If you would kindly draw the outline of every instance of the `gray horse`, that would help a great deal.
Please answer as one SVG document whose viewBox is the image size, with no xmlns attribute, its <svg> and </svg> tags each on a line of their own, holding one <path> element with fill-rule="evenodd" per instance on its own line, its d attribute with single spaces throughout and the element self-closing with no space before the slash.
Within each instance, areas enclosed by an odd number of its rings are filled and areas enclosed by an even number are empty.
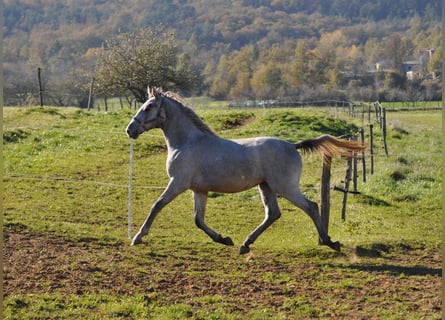
<svg viewBox="0 0 445 320">
<path fill-rule="evenodd" d="M 307 139 L 296 144 L 271 137 L 259 137 L 246 139 L 230 140 L 219 137 L 189 108 L 185 106 L 175 94 L 156 88 L 148 89 L 148 100 L 147 100 L 128 124 L 126 131 L 130 138 L 137 139 L 140 134 L 153 128 L 162 128 L 168 149 L 166 167 L 170 180 L 165 190 L 153 205 L 145 221 L 132 241 L 132 245 L 141 244 L 143 236 L 147 234 L 157 214 L 178 195 L 189 189 L 193 191 L 195 224 L 201 229 L 214 241 L 226 245 L 235 245 L 230 237 L 223 237 L 205 224 L 205 208 L 209 191 L 224 193 L 236 193 L 258 186 L 265 212 L 265 219 L 246 239 L 240 249 L 240 253 L 244 254 L 250 251 L 249 247 L 281 214 L 278 204 L 277 195 L 284 197 L 308 214 L 315 224 L 321 243 L 335 250 L 340 251 L 340 243 L 331 241 L 322 223 L 317 204 L 305 198 L 298 188 L 302 167 L 302 161 L 298 149 L 305 151 L 319 151 L 323 159 L 340 155 L 352 156 L 352 151 L 360 151 L 364 148 L 356 142 L 340 140 L 327 134 L 315 139 Z"/>
</svg>

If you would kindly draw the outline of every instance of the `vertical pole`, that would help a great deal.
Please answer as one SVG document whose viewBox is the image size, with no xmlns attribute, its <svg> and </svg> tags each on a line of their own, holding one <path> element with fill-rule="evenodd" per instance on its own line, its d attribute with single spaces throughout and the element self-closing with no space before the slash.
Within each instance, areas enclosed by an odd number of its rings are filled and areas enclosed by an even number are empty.
<svg viewBox="0 0 445 320">
<path fill-rule="evenodd" d="M 376 122 L 380 124 L 381 123 L 380 120 L 380 112 L 378 102 L 377 102 L 373 105 L 375 106 Z"/>
<path fill-rule="evenodd" d="M 371 104 L 368 104 L 368 122 L 371 122 Z"/>
<path fill-rule="evenodd" d="M 331 170 L 330 172 L 331 164 L 331 157 L 328 157 L 326 163 L 323 163 L 321 182 L 321 191 L 320 189 L 321 197 L 321 204 L 320 209 L 321 219 L 326 232 L 328 233 L 329 224 L 330 210 L 330 186 Z M 322 244 L 321 238 L 318 243 Z"/>
<path fill-rule="evenodd" d="M 366 165 L 365 152 L 363 149 L 362 154 L 362 175 L 363 181 L 365 184 L 366 180 Z M 362 145 L 363 144 L 365 143 L 364 129 L 360 129 L 360 133 Z"/>
<path fill-rule="evenodd" d="M 382 108 L 382 131 L 384 147 L 385 153 L 388 158 L 388 150 L 386 138 L 387 138 L 387 134 L 386 119 L 386 108 Z"/>
<path fill-rule="evenodd" d="M 88 103 L 87 110 L 90 111 L 92 103 L 92 99 L 93 89 L 95 79 L 93 77 L 90 83 L 89 94 L 88 99 Z"/>
<path fill-rule="evenodd" d="M 365 117 L 365 105 L 366 104 L 362 103 L 362 118 L 361 116 L 362 124 L 363 124 L 365 120 L 364 121 Z"/>
<path fill-rule="evenodd" d="M 347 160 L 347 165 L 345 181 L 345 185 L 342 204 L 342 209 L 341 218 L 343 221 L 345 220 L 346 210 L 347 199 L 349 188 L 351 178 L 352 164 L 352 160 L 353 159 L 349 158 Z"/>
<path fill-rule="evenodd" d="M 374 174 L 374 154 L 373 137 L 373 126 L 374 125 L 370 124 L 370 156 L 371 168 L 370 173 L 373 174 Z"/>
<path fill-rule="evenodd" d="M 379 115 L 379 124 L 381 130 L 383 126 L 383 109 L 381 105 L 380 106 L 380 102 L 378 105 Z"/>
<path fill-rule="evenodd" d="M 129 167 L 129 176 L 128 197 L 128 236 L 130 240 L 132 237 L 132 180 L 133 152 L 133 139 L 130 139 L 130 146 Z"/>
<path fill-rule="evenodd" d="M 357 156 L 356 152 L 353 152 L 353 156 L 352 163 L 353 167 L 352 168 L 352 172 L 353 190 L 355 192 L 357 192 Z M 354 136 L 353 135 L 352 140 L 356 141 L 358 137 Z"/>
<path fill-rule="evenodd" d="M 42 68 L 38 67 L 38 78 L 39 90 L 40 106 L 43 106 L 44 105 L 43 100 L 43 91 L 41 77 L 41 69 Z"/>
<path fill-rule="evenodd" d="M 104 100 L 105 108 L 105 112 L 109 111 L 108 110 L 108 105 L 107 98 L 105 95 Z"/>
</svg>

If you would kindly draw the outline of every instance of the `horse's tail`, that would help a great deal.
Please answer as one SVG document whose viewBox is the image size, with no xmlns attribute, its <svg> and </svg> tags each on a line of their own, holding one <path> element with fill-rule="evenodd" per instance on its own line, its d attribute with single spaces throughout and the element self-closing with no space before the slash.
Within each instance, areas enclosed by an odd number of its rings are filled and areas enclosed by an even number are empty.
<svg viewBox="0 0 445 320">
<path fill-rule="evenodd" d="M 366 148 L 363 144 L 356 141 L 350 140 L 348 141 L 336 138 L 332 136 L 328 135 L 323 135 L 319 137 L 314 139 L 307 139 L 299 142 L 295 144 L 296 148 L 301 150 L 304 152 L 312 152 L 317 151 L 319 154 L 323 162 L 328 165 L 330 164 L 329 158 L 331 158 L 339 155 L 349 157 L 353 157 L 353 152 L 361 152 Z"/>
</svg>

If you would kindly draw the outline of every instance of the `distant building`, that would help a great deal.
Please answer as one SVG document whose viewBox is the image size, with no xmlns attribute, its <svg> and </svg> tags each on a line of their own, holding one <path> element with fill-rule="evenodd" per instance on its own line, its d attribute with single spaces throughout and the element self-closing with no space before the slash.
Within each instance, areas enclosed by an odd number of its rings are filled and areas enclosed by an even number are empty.
<svg viewBox="0 0 445 320">
<path fill-rule="evenodd" d="M 435 48 L 429 48 L 431 49 L 420 50 L 418 56 L 418 60 L 403 61 L 402 66 L 403 72 L 405 73 L 408 80 L 412 80 L 426 77 L 425 71 L 427 68 L 429 61 L 435 52 Z M 373 64 L 367 64 L 366 71 L 370 73 L 379 72 L 387 72 L 394 71 L 392 61 L 388 60 L 383 60 L 377 62 Z"/>
<path fill-rule="evenodd" d="M 429 48 L 431 49 L 421 50 L 419 52 L 419 59 L 420 59 L 425 56 L 429 60 L 433 56 L 435 52 L 435 48 Z"/>
<path fill-rule="evenodd" d="M 419 61 L 417 60 L 414 60 L 410 61 L 406 61 L 402 63 L 402 66 L 403 70 L 405 73 L 410 72 L 415 72 L 420 70 L 421 65 Z"/>
<path fill-rule="evenodd" d="M 391 61 L 389 60 L 384 60 L 375 63 L 375 71 L 380 71 L 387 72 L 393 70 Z"/>
<path fill-rule="evenodd" d="M 366 68 L 368 72 L 372 73 L 377 72 L 386 72 L 393 71 L 394 69 L 392 66 L 392 62 L 389 60 L 384 60 L 369 64 L 368 64 Z"/>
</svg>

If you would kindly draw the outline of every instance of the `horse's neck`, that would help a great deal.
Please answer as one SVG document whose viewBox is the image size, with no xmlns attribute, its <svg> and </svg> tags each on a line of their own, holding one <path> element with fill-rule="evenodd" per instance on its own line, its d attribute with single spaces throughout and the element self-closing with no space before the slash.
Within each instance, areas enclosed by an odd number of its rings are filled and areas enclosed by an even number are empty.
<svg viewBox="0 0 445 320">
<path fill-rule="evenodd" d="M 181 106 L 177 105 L 173 103 L 169 103 L 164 106 L 166 113 L 166 120 L 162 128 L 167 145 L 169 149 L 178 149 L 182 146 L 192 141 L 198 137 L 207 134 L 198 128 L 194 122 L 181 110 Z"/>
</svg>

